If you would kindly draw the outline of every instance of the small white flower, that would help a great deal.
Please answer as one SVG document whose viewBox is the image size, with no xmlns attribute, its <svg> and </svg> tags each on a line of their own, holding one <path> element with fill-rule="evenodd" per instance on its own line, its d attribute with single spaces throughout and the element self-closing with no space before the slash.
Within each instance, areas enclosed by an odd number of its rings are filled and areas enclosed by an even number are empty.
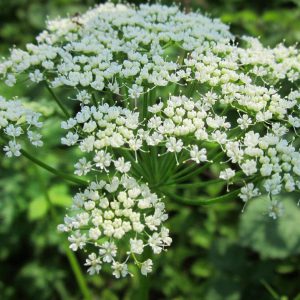
<svg viewBox="0 0 300 300">
<path fill-rule="evenodd" d="M 87 271 L 90 275 L 99 274 L 100 271 L 102 267 L 102 263 L 100 258 L 98 257 L 97 257 L 96 253 L 91 253 L 86 260 L 85 266 L 89 266 L 89 267 Z"/>
<path fill-rule="evenodd" d="M 15 157 L 17 157 L 21 155 L 20 149 L 21 151 L 21 145 L 17 143 L 14 141 L 9 141 L 8 145 L 4 146 L 4 148 L 3 149 L 7 157 L 17 156 Z"/>
<path fill-rule="evenodd" d="M 180 152 L 182 150 L 183 144 L 182 140 L 176 140 L 176 138 L 174 137 L 170 137 L 172 138 L 169 138 L 166 144 L 167 150 L 169 152 Z"/>
<path fill-rule="evenodd" d="M 114 257 L 116 256 L 117 252 L 117 246 L 112 242 L 104 242 L 100 247 L 99 253 L 102 257 L 103 255 L 103 261 L 108 263 L 112 262 Z"/>
<path fill-rule="evenodd" d="M 79 176 L 82 176 L 88 174 L 91 170 L 92 166 L 91 162 L 87 161 L 86 157 L 82 158 L 74 165 L 75 169 L 76 169 L 74 173 Z"/>
<path fill-rule="evenodd" d="M 252 183 L 248 183 L 243 187 L 241 188 L 241 192 L 239 193 L 239 197 L 245 202 L 260 195 L 259 189 L 254 187 L 254 184 Z"/>
<path fill-rule="evenodd" d="M 94 162 L 96 163 L 96 167 L 100 168 L 101 169 L 105 169 L 110 166 L 111 162 L 111 156 L 110 154 L 105 152 L 105 151 L 102 150 L 95 153 L 97 154 L 94 157 Z"/>
<path fill-rule="evenodd" d="M 200 150 L 199 149 L 197 145 L 193 145 L 190 151 L 190 155 L 191 159 L 192 160 L 199 164 L 201 162 L 207 161 L 207 150 L 204 148 Z"/>
<path fill-rule="evenodd" d="M 276 219 L 283 216 L 285 211 L 282 202 L 281 202 L 277 200 L 272 200 L 270 204 L 268 209 L 268 213 L 271 218 L 275 220 Z"/>
<path fill-rule="evenodd" d="M 32 82 L 38 83 L 44 80 L 43 74 L 41 73 L 39 69 L 36 69 L 33 73 L 29 73 L 29 77 Z"/>
<path fill-rule="evenodd" d="M 142 254 L 143 252 L 144 245 L 142 240 L 136 239 L 130 239 L 130 242 L 131 252 L 138 254 Z"/>
<path fill-rule="evenodd" d="M 4 132 L 8 135 L 13 137 L 17 137 L 21 135 L 22 133 L 22 131 L 21 127 L 17 126 L 17 127 L 11 124 L 7 126 L 4 130 Z"/>
<path fill-rule="evenodd" d="M 112 265 L 113 273 L 112 273 L 116 278 L 125 277 L 130 273 L 128 273 L 128 268 L 127 264 L 123 263 L 115 262 L 114 261 Z"/>
<path fill-rule="evenodd" d="M 242 117 L 237 119 L 237 122 L 242 130 L 246 129 L 252 124 L 252 120 L 248 115 L 244 114 Z"/>
<path fill-rule="evenodd" d="M 83 90 L 82 91 L 78 91 L 80 92 L 76 95 L 76 100 L 77 100 L 83 103 L 84 104 L 89 104 L 91 100 L 91 96 L 92 97 L 87 91 Z"/>
<path fill-rule="evenodd" d="M 70 249 L 73 251 L 77 251 L 78 249 L 82 249 L 86 244 L 87 239 L 85 234 L 81 234 L 80 231 L 75 231 L 73 235 L 71 235 L 68 239 L 71 244 L 70 245 Z"/>
<path fill-rule="evenodd" d="M 235 175 L 235 171 L 230 168 L 226 168 L 226 169 L 220 172 L 219 178 L 224 179 L 222 180 L 230 181 L 230 179 L 232 179 Z"/>
<path fill-rule="evenodd" d="M 242 165 L 241 163 L 241 167 L 244 173 L 248 176 L 249 176 L 257 172 L 257 165 L 255 160 L 246 160 Z"/>
<path fill-rule="evenodd" d="M 147 274 L 152 272 L 153 263 L 151 259 L 148 259 L 142 263 L 141 270 L 141 274 L 145 276 L 147 276 Z"/>
<path fill-rule="evenodd" d="M 77 133 L 67 132 L 69 133 L 65 136 L 67 137 L 61 138 L 61 143 L 68 146 L 71 146 L 76 144 L 79 138 L 79 135 Z"/>
<path fill-rule="evenodd" d="M 122 173 L 127 173 L 129 172 L 131 167 L 131 163 L 129 162 L 125 162 L 124 158 L 123 157 L 119 157 L 121 158 L 118 158 L 118 160 L 115 160 L 114 163 L 116 170 L 117 170 Z"/>
<path fill-rule="evenodd" d="M 100 238 L 101 232 L 99 229 L 100 228 L 90 228 L 89 233 L 89 237 L 94 240 L 98 240 L 99 236 Z"/>
<path fill-rule="evenodd" d="M 152 248 L 153 252 L 153 253 L 157 254 L 161 253 L 163 245 L 160 235 L 156 232 L 151 236 L 149 237 L 148 242 L 150 247 Z"/>
<path fill-rule="evenodd" d="M 10 87 L 14 86 L 16 82 L 16 79 L 14 75 L 12 74 L 8 74 L 6 78 L 8 79 L 5 80 L 5 84 Z"/>
<path fill-rule="evenodd" d="M 129 95 L 132 99 L 136 99 L 139 98 L 143 91 L 143 87 L 141 86 L 139 86 L 135 84 L 133 84 L 131 88 L 128 90 L 129 94 Z"/>
<path fill-rule="evenodd" d="M 28 131 L 27 134 L 32 145 L 36 146 L 37 147 L 42 147 L 43 145 L 43 141 L 41 140 L 42 136 L 41 134 L 31 131 Z"/>
</svg>

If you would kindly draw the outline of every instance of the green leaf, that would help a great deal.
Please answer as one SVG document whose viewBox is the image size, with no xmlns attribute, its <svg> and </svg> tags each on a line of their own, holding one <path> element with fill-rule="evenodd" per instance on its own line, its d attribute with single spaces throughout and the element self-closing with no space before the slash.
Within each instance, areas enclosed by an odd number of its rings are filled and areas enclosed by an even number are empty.
<svg viewBox="0 0 300 300">
<path fill-rule="evenodd" d="M 242 215 L 239 235 L 242 245 L 247 246 L 258 252 L 263 258 L 286 258 L 292 255 L 300 253 L 300 209 L 296 206 L 296 201 L 290 198 L 280 196 L 285 209 L 284 215 L 276 220 L 272 220 L 267 214 L 268 205 L 270 200 L 265 197 L 261 197 L 250 202 L 245 211 Z"/>
<path fill-rule="evenodd" d="M 112 291 L 108 290 L 104 290 L 101 294 L 100 300 L 101 299 L 114 300 L 118 300 L 118 298 Z"/>
<path fill-rule="evenodd" d="M 201 247 L 207 249 L 211 246 L 212 238 L 211 234 L 205 230 L 196 228 L 197 229 L 192 229 L 191 232 L 190 237 L 191 235 L 191 241 L 193 244 Z"/>
<path fill-rule="evenodd" d="M 58 184 L 51 187 L 48 193 L 50 200 L 50 202 L 54 205 L 63 207 L 67 207 L 70 206 L 72 201 L 70 196 L 69 193 L 67 186 L 63 184 Z"/>
<path fill-rule="evenodd" d="M 200 277 L 207 278 L 205 277 L 210 277 L 212 273 L 212 268 L 208 261 L 202 260 L 198 260 L 192 267 L 192 272 L 195 276 Z"/>
<path fill-rule="evenodd" d="M 240 291 L 241 285 L 237 282 L 236 282 L 231 278 L 221 277 L 221 276 L 211 280 L 208 284 L 208 287 L 207 292 L 204 299 L 209 300 L 224 300 L 222 299 L 231 300 L 237 300 L 241 299 L 240 295 Z"/>
<path fill-rule="evenodd" d="M 29 204 L 28 213 L 28 218 L 30 221 L 34 221 L 40 219 L 45 216 L 48 210 L 48 204 L 45 198 L 41 196 L 36 198 Z"/>
</svg>

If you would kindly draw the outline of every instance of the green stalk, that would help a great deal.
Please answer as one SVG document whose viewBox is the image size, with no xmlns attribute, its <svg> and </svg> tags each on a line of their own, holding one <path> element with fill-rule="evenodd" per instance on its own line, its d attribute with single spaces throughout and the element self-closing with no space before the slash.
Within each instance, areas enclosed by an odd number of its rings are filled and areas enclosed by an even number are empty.
<svg viewBox="0 0 300 300">
<path fill-rule="evenodd" d="M 148 277 L 141 274 L 140 270 L 139 271 L 138 269 L 138 284 L 136 288 L 135 290 L 134 288 L 134 293 L 132 299 L 133 300 L 147 300 L 149 299 L 150 287 L 150 283 L 151 277 Z M 150 247 L 147 247 L 141 258 L 141 261 L 144 261 L 151 256 L 151 252 L 149 248 Z M 137 265 L 139 265 L 141 265 L 140 264 L 134 255 L 134 259 Z M 139 266 L 139 270 L 140 269 L 140 266 Z"/>
<path fill-rule="evenodd" d="M 149 175 L 143 164 L 140 164 L 136 162 L 134 157 L 132 157 L 131 153 L 125 150 L 123 151 L 121 150 L 122 155 L 131 162 L 133 169 L 135 169 L 138 174 L 139 172 L 139 175 L 144 177 L 144 178 L 148 180 L 148 177 Z"/>
<path fill-rule="evenodd" d="M 202 166 L 203 167 L 198 168 L 194 171 L 184 176 L 180 177 L 174 177 L 174 183 L 179 182 L 185 181 L 186 180 L 192 177 L 196 176 L 200 174 L 210 166 L 212 164 L 209 162 L 208 162 Z M 221 152 L 215 157 L 213 163 L 217 162 L 224 154 L 225 153 Z"/>
<path fill-rule="evenodd" d="M 179 94 L 181 85 L 179 83 L 175 83 L 175 87 L 173 93 L 173 95 L 178 96 Z"/>
<path fill-rule="evenodd" d="M 67 244 L 64 244 L 64 246 L 66 253 L 68 259 L 74 274 L 78 284 L 83 295 L 85 300 L 91 300 L 93 299 L 90 292 L 83 274 L 79 264 L 74 253 L 70 250 Z"/>
<path fill-rule="evenodd" d="M 190 199 L 179 195 L 174 193 L 168 192 L 164 190 L 162 192 L 168 196 L 170 198 L 181 204 L 196 206 L 204 206 L 219 203 L 230 201 L 236 199 L 236 198 L 240 191 L 240 187 L 239 189 L 233 191 L 222 196 L 211 198 L 198 197 L 194 199 Z"/>
<path fill-rule="evenodd" d="M 79 264 L 75 255 L 70 249 L 67 243 L 64 242 L 63 246 L 72 270 L 76 279 L 78 285 L 85 300 L 92 300 L 92 297 L 90 292 L 86 281 Z M 58 217 L 56 211 L 50 199 L 49 194 L 48 194 L 46 185 L 39 175 L 38 173 L 37 179 L 41 182 L 40 183 L 43 188 L 46 200 L 49 206 L 50 212 L 50 213 L 54 221 L 59 218 Z"/>
<path fill-rule="evenodd" d="M 63 105 L 61 102 L 50 87 L 46 81 L 44 81 L 46 89 L 47 89 L 57 104 L 63 112 L 68 119 L 70 116 L 69 112 L 67 110 Z"/>
<path fill-rule="evenodd" d="M 136 292 L 135 299 L 138 300 L 148 300 L 149 298 L 149 292 L 150 288 L 149 281 L 149 277 L 147 277 L 139 273 L 139 286 Z"/>
<path fill-rule="evenodd" d="M 192 165 L 180 171 L 175 174 L 174 179 L 178 178 L 183 175 L 186 174 L 190 173 L 193 169 L 195 169 L 193 168 L 199 166 L 196 164 L 192 164 Z M 220 158 L 223 154 L 223 152 L 219 153 L 217 156 L 213 157 L 218 151 L 219 149 L 217 146 L 215 149 L 210 152 L 210 156 L 209 159 L 214 159 L 214 163 L 215 161 L 215 160 Z"/>
<path fill-rule="evenodd" d="M 152 105 L 156 103 L 156 98 L 157 100 L 156 95 L 156 88 L 152 88 L 149 92 L 149 98 L 150 102 L 149 100 L 149 105 Z"/>
<path fill-rule="evenodd" d="M 208 186 L 206 185 L 221 183 L 221 182 L 225 183 L 227 182 L 223 180 L 225 179 L 216 178 L 214 179 L 204 181 L 200 181 L 192 183 L 186 183 L 180 184 L 174 183 L 176 182 L 166 184 L 166 186 L 176 185 L 176 188 L 188 188 L 199 187 Z M 244 172 L 240 171 L 235 174 L 235 177 L 237 179 L 236 177 L 242 175 L 243 173 Z M 235 183 L 237 182 L 235 181 L 234 181 Z"/>
<path fill-rule="evenodd" d="M 195 88 L 197 83 L 196 80 L 190 84 L 187 91 L 186 95 L 189 99 L 192 95 L 193 96 Z"/>
<path fill-rule="evenodd" d="M 187 198 L 183 196 L 181 196 L 172 192 L 168 192 L 168 191 L 162 189 L 161 192 L 168 196 L 170 198 L 181 204 L 200 206 L 201 205 L 203 206 L 208 205 L 225 202 L 230 201 L 235 199 L 240 192 L 240 191 L 242 187 L 241 187 L 237 189 L 224 195 L 212 198 L 201 197 L 197 197 L 194 199 Z M 249 180 L 250 180 L 254 183 L 258 182 L 263 177 L 259 176 L 254 179 L 250 177 Z"/>
<path fill-rule="evenodd" d="M 141 115 L 140 121 L 143 121 L 147 119 L 148 109 L 149 99 L 150 97 L 149 93 L 151 92 L 148 92 L 144 94 L 143 101 L 141 108 L 141 110 L 140 117 Z"/>
<path fill-rule="evenodd" d="M 47 164 L 28 153 L 26 150 L 22 149 L 20 151 L 22 155 L 35 164 L 51 173 L 52 173 L 66 180 L 76 184 L 83 185 L 87 185 L 90 183 L 89 182 L 76 176 L 65 173 L 54 168 L 48 165 Z M 5 137 L 1 136 L 0 139 L 4 141 L 5 143 L 8 141 Z"/>
<path fill-rule="evenodd" d="M 98 105 L 98 104 L 94 93 L 92 93 L 92 102 L 95 106 L 96 108 Z"/>
<path fill-rule="evenodd" d="M 175 181 L 178 177 L 179 178 L 184 175 L 188 174 L 196 168 L 198 169 L 199 168 L 198 164 L 197 164 L 193 161 L 192 160 L 191 164 L 180 171 L 174 174 L 173 178 Z"/>
<path fill-rule="evenodd" d="M 156 146 L 155 145 L 152 149 L 151 147 L 153 162 L 154 169 L 153 169 L 155 181 L 156 182 L 158 178 L 158 172 L 159 174 L 158 168 L 158 164 L 157 157 L 158 153 L 157 149 L 158 150 Z"/>
<path fill-rule="evenodd" d="M 280 298 L 280 297 L 270 285 L 263 279 L 260 280 L 261 283 L 266 289 L 274 299 L 279 300 Z"/>
<path fill-rule="evenodd" d="M 24 156 L 31 161 L 40 167 L 48 171 L 49 172 L 54 174 L 66 180 L 76 184 L 83 185 L 88 185 L 88 182 L 75 176 L 62 172 L 52 167 L 41 161 L 35 157 L 31 155 L 27 152 L 25 150 L 21 149 L 20 151 L 22 154 Z"/>
<path fill-rule="evenodd" d="M 149 159 L 149 155 L 146 155 L 149 153 L 146 153 L 140 152 L 141 159 L 140 161 L 140 165 L 144 171 L 145 176 L 146 174 L 146 178 L 147 178 L 149 183 L 152 182 L 153 182 L 153 176 L 151 168 L 151 161 Z M 149 151 L 148 147 L 147 147 L 146 151 Z"/>
<path fill-rule="evenodd" d="M 173 182 L 174 183 L 165 184 L 168 186 L 172 185 L 176 185 L 176 188 L 186 188 L 201 187 L 206 186 L 211 184 L 215 184 L 223 182 L 225 183 L 226 182 L 222 179 L 211 179 L 213 180 L 204 181 L 200 181 L 192 183 L 189 183 L 177 184 Z"/>
<path fill-rule="evenodd" d="M 162 163 L 161 162 L 160 175 L 160 180 L 158 184 L 156 184 L 156 186 L 160 186 L 164 185 L 165 181 L 167 180 L 170 175 L 171 172 L 175 166 L 174 167 L 174 162 L 175 158 L 174 158 L 172 153 L 168 154 L 166 154 L 164 159 Z M 173 167 L 172 165 L 173 163 Z"/>
</svg>

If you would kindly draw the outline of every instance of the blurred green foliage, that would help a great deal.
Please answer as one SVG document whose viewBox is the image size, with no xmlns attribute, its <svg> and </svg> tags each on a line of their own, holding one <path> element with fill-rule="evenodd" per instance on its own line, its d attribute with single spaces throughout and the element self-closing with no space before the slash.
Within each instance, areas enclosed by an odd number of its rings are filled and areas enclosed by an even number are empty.
<svg viewBox="0 0 300 300">
<path fill-rule="evenodd" d="M 90 288 L 95 299 L 113 300 L 118 299 L 146 299 L 140 289 L 148 289 L 149 299 L 197 300 L 202 299 L 212 300 L 263 299 L 300 299 L 300 286 L 299 282 L 300 268 L 300 212 L 292 200 L 286 201 L 286 215 L 279 221 L 273 221 L 265 216 L 266 200 L 262 198 L 254 201 L 248 205 L 244 213 L 241 213 L 242 205 L 238 202 L 199 208 L 183 207 L 171 202 L 166 203 L 170 214 L 169 224 L 174 242 L 170 250 L 165 254 L 157 258 L 153 275 L 149 276 L 146 282 L 141 282 L 138 276 L 117 281 L 104 273 L 99 276 L 86 276 Z M 69 264 L 65 249 L 66 245 L 65 237 L 57 233 L 56 227 L 61 221 L 76 187 L 68 184 L 33 165 L 24 158 L 16 160 L 8 160 L 1 157 L 0 188 L 1 192 L 0 207 L 0 299 L 83 299 Z M 251 1 L 241 0 L 187 0 L 180 3 L 187 9 L 199 9 L 230 24 L 234 33 L 260 36 L 265 45 L 273 45 L 284 39 L 289 44 L 298 42 L 300 34 L 300 1 L 271 0 L 267 1 L 255 0 Z M 32 0 L 0 0 L 0 55 L 6 55 L 13 44 L 21 48 L 25 43 L 34 41 L 34 36 L 42 30 L 47 16 L 52 17 L 80 12 L 97 2 L 92 0 L 51 0 L 46 1 Z M 38 153 L 33 154 L 53 166 L 71 174 L 75 153 L 60 146 L 61 131 L 54 104 L 47 101 L 48 95 L 41 86 L 24 88 L 20 86 L 11 90 L 0 84 L 0 94 L 10 97 L 14 95 L 23 96 L 44 113 L 53 118 L 47 122 L 44 130 L 46 147 Z M 213 196 L 221 192 L 224 186 L 207 187 L 205 192 Z M 198 190 L 183 191 L 190 197 L 202 192 Z M 79 253 L 78 258 L 82 266 L 83 260 Z M 172 1 L 161 1 L 168 4 Z"/>
</svg>

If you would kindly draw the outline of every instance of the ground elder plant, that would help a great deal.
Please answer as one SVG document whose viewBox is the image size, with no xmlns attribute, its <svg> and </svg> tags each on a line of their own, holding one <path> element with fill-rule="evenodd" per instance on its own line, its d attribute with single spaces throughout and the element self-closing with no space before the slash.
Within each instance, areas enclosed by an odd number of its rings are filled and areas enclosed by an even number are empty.
<svg viewBox="0 0 300 300">
<path fill-rule="evenodd" d="M 242 211 L 250 199 L 266 194 L 270 199 L 268 215 L 275 220 L 284 213 L 284 205 L 276 195 L 288 192 L 297 192 L 300 188 L 300 162 L 298 130 L 300 126 L 299 103 L 300 54 L 296 47 L 287 47 L 281 44 L 272 49 L 263 46 L 257 38 L 233 36 L 226 25 L 197 12 L 186 13 L 176 6 L 151 5 L 147 4 L 136 7 L 126 4 L 107 3 L 91 9 L 84 14 L 48 21 L 46 30 L 37 37 L 36 43 L 27 45 L 25 50 L 13 48 L 10 56 L 0 63 L 0 73 L 6 85 L 13 86 L 20 81 L 44 86 L 50 93 L 62 115 L 61 128 L 66 132 L 60 139 L 65 148 L 75 147 L 79 156 L 74 162 L 74 174 L 65 174 L 38 160 L 23 149 L 20 143 L 28 140 L 34 146 L 42 146 L 41 135 L 35 130 L 42 126 L 39 114 L 28 110 L 22 101 L 0 98 L 0 128 L 4 152 L 7 157 L 24 155 L 35 163 L 60 176 L 80 185 L 62 224 L 58 225 L 58 230 L 67 233 L 71 251 L 85 251 L 87 273 L 98 274 L 107 264 L 116 278 L 132 275 L 127 265 L 133 262 L 144 276 L 153 270 L 153 257 L 163 253 L 172 243 L 166 223 L 168 216 L 165 206 L 172 201 L 187 205 L 205 205 L 240 199 Z M 216 184 L 224 181 L 225 185 L 220 196 L 208 199 L 200 187 Z M 198 189 L 198 197 L 186 198 L 184 189 Z M 65 92 L 63 97 L 56 96 L 62 88 Z M 212 172 L 213 165 L 217 167 L 218 173 Z"/>
</svg>

